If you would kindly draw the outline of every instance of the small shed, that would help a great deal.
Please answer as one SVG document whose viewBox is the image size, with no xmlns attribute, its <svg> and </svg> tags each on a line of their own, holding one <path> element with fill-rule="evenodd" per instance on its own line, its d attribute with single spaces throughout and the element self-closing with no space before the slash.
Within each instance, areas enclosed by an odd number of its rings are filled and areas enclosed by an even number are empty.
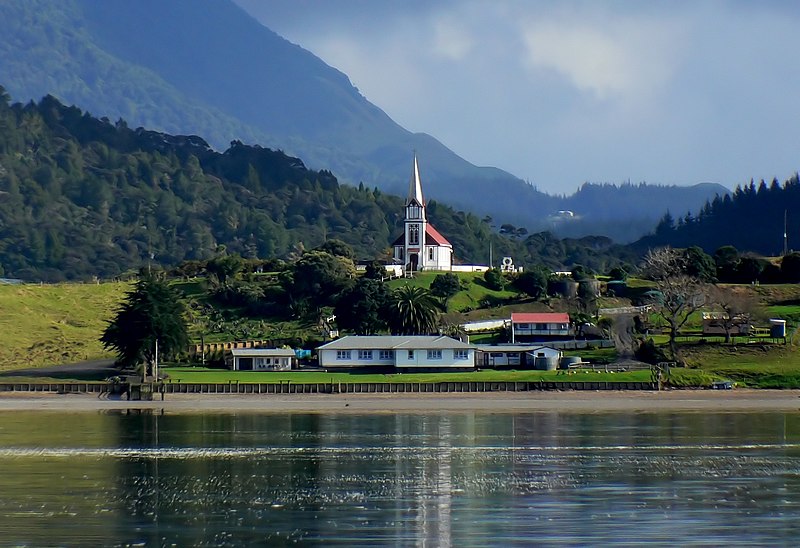
<svg viewBox="0 0 800 548">
<path fill-rule="evenodd" d="M 287 371 L 296 367 L 297 363 L 297 359 L 294 350 L 290 349 L 276 348 L 235 348 L 230 350 L 233 357 L 232 369 L 235 371 Z"/>
<path fill-rule="evenodd" d="M 477 345 L 477 364 L 481 367 L 505 367 L 532 368 L 536 357 L 545 357 L 558 359 L 563 355 L 561 351 L 550 347 L 538 345 Z"/>
</svg>

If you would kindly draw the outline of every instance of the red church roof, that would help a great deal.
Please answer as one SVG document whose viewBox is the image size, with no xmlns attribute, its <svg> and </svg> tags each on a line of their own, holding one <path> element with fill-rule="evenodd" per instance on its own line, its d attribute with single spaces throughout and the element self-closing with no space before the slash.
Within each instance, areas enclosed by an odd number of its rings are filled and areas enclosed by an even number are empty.
<svg viewBox="0 0 800 548">
<path fill-rule="evenodd" d="M 512 324 L 517 323 L 569 323 L 569 317 L 568 313 L 512 313 L 511 318 Z"/>
<path fill-rule="evenodd" d="M 441 246 L 448 246 L 452 247 L 452 244 L 434 228 L 431 224 L 426 224 L 426 243 L 431 242 Z"/>
<path fill-rule="evenodd" d="M 452 244 L 434 228 L 431 224 L 426 224 L 426 245 L 435 245 L 452 247 Z M 392 246 L 401 246 L 405 245 L 405 233 L 402 233 L 392 244 Z"/>
</svg>

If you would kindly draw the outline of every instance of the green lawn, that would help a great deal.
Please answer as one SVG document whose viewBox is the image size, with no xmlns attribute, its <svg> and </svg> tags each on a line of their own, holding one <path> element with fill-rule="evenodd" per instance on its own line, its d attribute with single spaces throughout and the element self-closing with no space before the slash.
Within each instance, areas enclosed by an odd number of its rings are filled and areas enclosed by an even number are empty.
<svg viewBox="0 0 800 548">
<path fill-rule="evenodd" d="M 516 296 L 516 292 L 512 290 L 497 291 L 490 289 L 483 284 L 483 273 L 460 273 L 456 274 L 466 288 L 458 293 L 448 301 L 448 311 L 459 311 L 475 309 L 488 300 L 497 303 L 501 303 Z M 389 285 L 392 289 L 406 285 L 429 288 L 435 277 L 443 272 L 424 271 L 418 273 L 412 279 L 397 279 L 389 281 Z"/>
<path fill-rule="evenodd" d="M 593 372 L 576 372 L 569 374 L 558 371 L 504 371 L 484 370 L 472 372 L 416 373 L 390 374 L 352 373 L 345 372 L 337 373 L 312 371 L 274 372 L 249 372 L 191 367 L 170 367 L 161 369 L 172 382 L 201 383 L 226 383 L 231 382 L 250 383 L 329 383 L 390 382 L 500 382 L 508 381 L 533 382 L 541 380 L 550 381 L 650 381 L 650 371 L 640 371 L 617 373 Z"/>
</svg>

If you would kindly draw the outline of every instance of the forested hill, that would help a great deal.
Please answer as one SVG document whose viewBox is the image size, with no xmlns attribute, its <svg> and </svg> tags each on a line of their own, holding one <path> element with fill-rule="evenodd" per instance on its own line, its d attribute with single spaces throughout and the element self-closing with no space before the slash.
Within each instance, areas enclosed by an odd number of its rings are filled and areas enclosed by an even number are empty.
<svg viewBox="0 0 800 548">
<path fill-rule="evenodd" d="M 643 250 L 649 247 L 667 245 L 678 247 L 699 246 L 710 253 L 725 245 L 731 245 L 742 251 L 748 251 L 770 256 L 782 255 L 784 245 L 784 218 L 788 225 L 788 249 L 800 249 L 800 182 L 797 174 L 782 184 L 775 178 L 769 185 L 762 179 L 758 185 L 753 181 L 746 185 L 737 187 L 732 195 L 719 196 L 708 202 L 696 216 L 688 215 L 675 219 L 669 214 L 664 216 L 653 234 L 638 241 L 633 247 Z"/>
<path fill-rule="evenodd" d="M 224 251 L 249 257 L 283 258 L 336 237 L 351 245 L 362 259 L 384 258 L 400 229 L 403 199 L 373 189 L 341 185 L 329 171 L 308 170 L 300 160 L 272 150 L 234 142 L 224 153 L 214 152 L 200 136 L 173 136 L 98 119 L 48 96 L 37 103 L 11 104 L 7 92 L 0 86 L 0 275 L 31 280 L 85 279 L 92 276 L 113 277 L 148 264 L 174 265 L 186 259 L 208 259 Z M 622 259 L 634 260 L 630 251 L 614 245 L 606 238 L 559 240 L 546 233 L 505 238 L 492 233 L 490 225 L 475 216 L 433 201 L 429 202 L 429 217 L 454 245 L 457 261 L 486 263 L 490 239 L 496 256 L 511 255 L 519 265 L 540 262 L 555 267 L 579 264 L 602 270 Z"/>
<path fill-rule="evenodd" d="M 230 0 L 203 1 L 187 0 L 1 0 L 0 7 L 0 79 L 14 100 L 24 102 L 52 94 L 67 104 L 76 104 L 97 116 L 124 119 L 132 124 L 170 133 L 202 135 L 219 151 L 233 140 L 259 144 L 300 157 L 312 168 L 330 170 L 345 182 L 379 188 L 384 192 L 401 193 L 405 191 L 407 158 L 413 149 L 426 159 L 427 186 L 430 193 L 455 206 L 520 223 L 551 198 L 501 169 L 475 166 L 451 151 L 434 137 L 405 130 L 355 88 L 348 77 L 309 52 L 264 27 Z"/>
</svg>

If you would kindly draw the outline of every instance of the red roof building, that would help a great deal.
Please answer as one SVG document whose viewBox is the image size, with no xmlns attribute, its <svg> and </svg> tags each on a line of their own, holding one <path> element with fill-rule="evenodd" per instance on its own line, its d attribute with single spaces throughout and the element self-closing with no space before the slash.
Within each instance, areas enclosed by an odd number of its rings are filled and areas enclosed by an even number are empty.
<svg viewBox="0 0 800 548">
<path fill-rule="evenodd" d="M 557 339 L 564 339 L 572 337 L 574 333 L 570 325 L 569 315 L 566 313 L 512 313 L 511 317 L 512 337 L 512 343 L 526 341 L 541 341 Z"/>
</svg>

